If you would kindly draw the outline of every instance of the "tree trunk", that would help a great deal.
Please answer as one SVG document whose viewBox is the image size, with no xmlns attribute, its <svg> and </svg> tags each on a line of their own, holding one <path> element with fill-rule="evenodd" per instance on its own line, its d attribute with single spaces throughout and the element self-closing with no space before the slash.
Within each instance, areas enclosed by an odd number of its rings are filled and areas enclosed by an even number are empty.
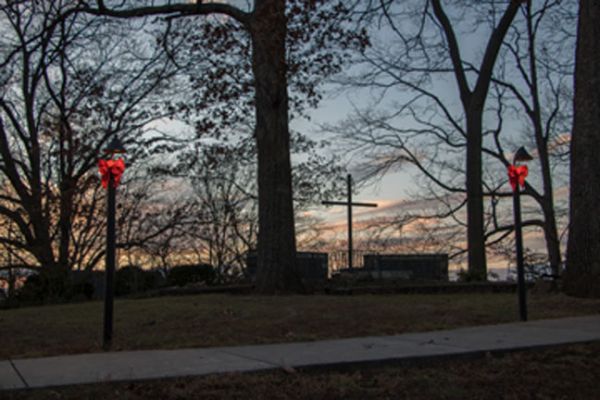
<svg viewBox="0 0 600 400">
<path fill-rule="evenodd" d="M 72 223 L 71 219 L 73 210 L 73 193 L 71 179 L 63 175 L 62 181 L 60 185 L 60 211 L 59 222 L 60 232 L 59 239 L 58 264 L 63 268 L 67 270 L 71 269 L 69 263 L 69 255 L 71 239 L 71 233 Z"/>
<path fill-rule="evenodd" d="M 285 0 L 263 0 L 256 1 L 254 14 L 250 26 L 253 47 L 252 64 L 255 84 L 256 118 L 255 134 L 257 143 L 258 155 L 259 226 L 258 241 L 258 266 L 256 283 L 258 292 L 266 294 L 302 291 L 302 282 L 296 271 L 295 254 L 296 250 L 292 195 L 290 149 L 290 137 L 288 125 L 288 104 L 285 45 L 286 33 Z"/>
<path fill-rule="evenodd" d="M 67 128 L 67 124 L 66 117 L 63 116 L 59 130 L 59 175 L 60 179 L 59 183 L 60 193 L 59 199 L 60 203 L 59 224 L 60 233 L 59 238 L 58 261 L 59 266 L 66 270 L 70 270 L 69 260 L 69 256 L 71 240 L 72 220 L 73 206 L 73 194 L 77 183 L 73 181 L 72 174 L 73 157 L 72 146 L 72 137 L 71 132 Z"/>
<path fill-rule="evenodd" d="M 558 276 L 561 274 L 560 267 L 562 259 L 561 258 L 560 241 L 558 236 L 558 232 L 554 209 L 553 196 L 551 193 L 545 195 L 541 201 L 542 210 L 544 215 L 544 234 L 548 257 L 548 261 L 553 275 Z"/>
<path fill-rule="evenodd" d="M 600 68 L 600 3 L 596 0 L 580 0 L 575 76 L 574 125 L 572 134 L 571 151 L 570 222 L 570 228 L 567 251 L 567 269 L 564 282 L 565 292 L 571 295 L 586 297 L 600 297 L 600 214 L 598 210 L 598 201 L 600 197 L 600 158 L 597 153 L 600 148 L 600 76 L 598 72 Z"/>
<path fill-rule="evenodd" d="M 431 4 L 437 20 L 442 28 L 448 44 L 448 52 L 452 62 L 461 100 L 466 117 L 467 139 L 466 176 L 467 200 L 467 225 L 468 265 L 470 278 L 478 280 L 487 280 L 486 250 L 485 248 L 483 195 L 482 180 L 482 121 L 485 103 L 488 93 L 495 63 L 505 36 L 522 2 L 518 1 L 511 1 L 489 38 L 479 71 L 479 75 L 472 91 L 469 87 L 467 76 L 460 53 L 460 46 L 452 25 L 444 10 L 440 0 L 433 0 Z"/>
<path fill-rule="evenodd" d="M 536 144 L 541 170 L 543 190 L 543 194 L 537 200 L 541 207 L 544 217 L 544 226 L 543 226 L 548 257 L 549 264 L 553 275 L 560 276 L 561 253 L 557 227 L 554 203 L 553 186 L 551 174 L 551 168 L 549 156 L 547 139 L 544 138 L 541 117 L 541 109 L 539 105 L 536 74 L 532 73 L 534 88 L 532 92 L 534 99 L 535 107 L 534 105 L 535 115 L 534 120 Z M 532 60 L 532 63 L 536 61 Z"/>
<path fill-rule="evenodd" d="M 531 3 L 529 3 L 526 9 L 527 17 L 527 27 L 529 42 L 529 63 L 531 80 L 530 89 L 533 105 L 533 112 L 530 117 L 534 126 L 534 133 L 539 162 L 540 161 L 543 189 L 543 195 L 537 200 L 542 208 L 544 219 L 544 232 L 548 258 L 551 269 L 553 275 L 560 276 L 561 253 L 557 227 L 554 203 L 553 185 L 551 173 L 551 167 L 548 150 L 548 139 L 544 134 L 544 130 L 542 122 L 542 110 L 539 92 L 536 47 L 536 34 L 533 20 Z"/>
<path fill-rule="evenodd" d="M 478 280 L 487 280 L 487 273 L 486 254 L 484 228 L 484 219 L 482 177 L 482 111 L 478 110 L 467 110 L 467 136 L 468 144 L 467 149 L 466 172 L 467 204 L 467 231 L 468 253 L 468 270 L 471 279 Z"/>
</svg>

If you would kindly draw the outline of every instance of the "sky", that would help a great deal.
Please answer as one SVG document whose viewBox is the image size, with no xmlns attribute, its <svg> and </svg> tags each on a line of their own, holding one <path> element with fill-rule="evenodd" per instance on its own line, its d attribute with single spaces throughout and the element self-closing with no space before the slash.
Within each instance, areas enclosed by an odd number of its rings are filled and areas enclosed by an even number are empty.
<svg viewBox="0 0 600 400">
<path fill-rule="evenodd" d="M 422 210 L 424 206 L 413 200 L 410 195 L 415 192 L 414 181 L 418 174 L 415 168 L 408 166 L 387 174 L 380 179 L 359 187 L 353 195 L 353 201 L 377 203 L 379 208 L 353 208 L 353 228 L 355 248 L 360 248 L 361 234 L 361 227 L 374 218 L 396 215 L 401 215 L 411 212 Z M 349 95 L 342 95 L 334 98 L 328 98 L 316 109 L 310 113 L 311 121 L 296 121 L 292 122 L 292 128 L 318 138 L 324 137 L 320 127 L 324 124 L 335 124 L 353 112 L 353 104 L 366 104 L 367 100 L 361 101 L 355 97 L 350 100 Z M 340 241 L 341 246 L 340 250 L 345 250 L 345 245 L 341 243 L 347 238 L 347 208 L 343 206 L 322 206 L 311 209 L 310 213 L 323 219 L 322 226 L 330 229 L 329 238 Z M 529 228 L 524 231 L 525 246 L 536 251 L 544 252 L 546 247 L 542 231 Z M 488 267 L 502 279 L 506 278 L 509 266 L 505 259 L 488 255 Z M 456 263 L 451 260 L 450 269 L 452 274 L 461 268 L 466 268 L 466 263 Z M 356 168 L 356 162 L 349 161 L 348 170 L 352 175 L 360 175 Z M 558 190 L 559 199 L 567 196 L 568 192 L 567 187 L 563 187 Z M 345 197 L 331 200 L 346 201 Z M 345 182 L 345 175 L 338 178 Z M 335 138 L 325 136 L 329 141 Z M 457 95 L 449 92 L 448 95 Z"/>
<path fill-rule="evenodd" d="M 415 192 L 414 181 L 418 175 L 416 169 L 406 166 L 397 171 L 386 174 L 382 179 L 369 185 L 360 187 L 353 195 L 354 201 L 379 203 L 381 207 L 377 209 L 369 208 L 354 210 L 355 232 L 360 229 L 360 222 L 384 215 L 400 214 L 415 207 L 409 195 Z M 353 106 L 363 107 L 370 103 L 369 93 L 365 91 L 356 91 L 349 93 L 330 92 L 327 98 L 327 90 L 325 99 L 318 108 L 310 112 L 310 121 L 301 120 L 292 122 L 292 128 L 317 138 L 323 137 L 335 143 L 336 138 L 332 136 L 323 136 L 320 125 L 338 123 L 354 113 Z M 484 30 L 477 30 L 459 37 L 463 59 L 471 60 L 476 66 L 480 62 L 489 34 Z M 333 226 L 338 233 L 346 230 L 346 208 L 341 206 L 313 210 L 315 213 L 324 219 L 324 225 Z M 512 146 L 524 145 L 535 156 L 532 142 L 527 143 L 523 136 L 526 130 L 521 119 L 506 119 L 503 128 L 504 135 L 512 136 L 513 140 Z M 448 80 L 434 81 L 435 89 L 451 107 L 457 107 L 460 103 L 456 84 L 451 76 Z M 545 246 L 542 231 L 533 229 L 524 231 L 525 246 L 537 251 L 544 251 Z M 568 187 L 565 179 L 558 179 L 555 183 L 557 202 L 565 203 L 568 193 Z M 361 174 L 357 169 L 356 160 L 348 160 L 348 171 L 354 175 Z M 392 92 L 386 103 L 406 100 L 402 94 Z M 535 161 L 530 164 L 531 174 L 530 180 L 535 185 L 537 169 Z M 498 266 L 505 265 L 506 261 L 492 258 L 490 264 Z M 524 199 L 524 209 L 532 209 L 532 204 Z M 383 43 L 388 39 L 389 32 L 383 32 Z M 505 151 L 515 151 L 511 147 L 506 146 Z M 344 180 L 346 176 L 340 176 L 339 180 Z M 503 174 L 501 167 L 497 173 Z M 563 243 L 567 236 L 563 235 Z M 512 213 L 512 209 L 506 211 Z"/>
<path fill-rule="evenodd" d="M 415 178 L 418 174 L 414 168 L 408 166 L 387 174 L 383 178 L 368 185 L 359 187 L 353 195 L 353 201 L 378 203 L 380 208 L 355 209 L 354 220 L 359 231 L 361 222 L 372 218 L 388 215 L 399 215 L 419 207 L 409 196 L 415 192 Z M 335 137 L 322 132 L 321 126 L 325 124 L 337 124 L 352 114 L 354 106 L 363 107 L 371 102 L 368 90 L 349 92 L 330 91 L 325 87 L 323 100 L 317 108 L 309 111 L 310 120 L 300 119 L 292 121 L 292 129 L 306 134 L 313 139 L 323 138 L 332 141 L 332 151 L 339 151 Z M 479 64 L 489 33 L 483 28 L 458 36 L 463 58 L 472 61 L 475 65 Z M 323 219 L 324 226 L 333 227 L 337 237 L 346 235 L 346 208 L 341 206 L 333 207 L 320 206 L 309 211 Z M 455 81 L 451 79 L 434 81 L 435 89 L 451 107 L 459 107 L 458 92 Z M 539 232 L 525 231 L 526 245 L 538 249 L 543 248 L 543 239 Z M 512 133 L 516 139 L 514 143 L 519 143 L 519 136 L 523 131 L 520 120 L 508 120 L 502 130 Z M 382 30 L 374 41 L 385 46 L 393 43 L 391 32 Z M 358 177 L 361 171 L 357 169 L 357 160 L 346 159 L 348 171 Z M 388 105 L 396 101 L 401 103 L 407 99 L 401 93 L 392 92 L 391 96 L 385 100 Z M 564 185 L 557 185 L 558 191 L 564 199 L 566 193 Z M 230 0 L 237 5 L 248 4 L 245 0 Z M 345 175 L 339 177 L 340 181 L 345 181 Z M 330 200 L 344 201 L 344 198 Z M 356 232 L 358 238 L 361 232 Z"/>
</svg>

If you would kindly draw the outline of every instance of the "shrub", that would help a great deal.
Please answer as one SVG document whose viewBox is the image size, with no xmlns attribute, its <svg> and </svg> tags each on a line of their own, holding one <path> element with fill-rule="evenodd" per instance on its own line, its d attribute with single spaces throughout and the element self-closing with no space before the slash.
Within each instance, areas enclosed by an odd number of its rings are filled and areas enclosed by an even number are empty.
<svg viewBox="0 0 600 400">
<path fill-rule="evenodd" d="M 95 290 L 93 284 L 90 282 L 84 281 L 86 282 L 82 282 L 70 285 L 67 290 L 66 299 L 70 301 L 92 300 Z"/>
<path fill-rule="evenodd" d="M 115 294 L 119 296 L 148 291 L 149 290 L 158 288 L 161 284 L 162 278 L 161 273 L 155 270 L 145 270 L 138 266 L 130 265 L 117 270 L 115 274 Z"/>
<path fill-rule="evenodd" d="M 28 276 L 25 281 L 23 285 L 17 292 L 17 298 L 20 303 L 38 303 L 43 302 L 46 297 L 47 293 L 45 282 L 41 275 L 36 273 Z"/>
<path fill-rule="evenodd" d="M 168 284 L 172 286 L 183 286 L 190 283 L 198 283 L 202 282 L 209 285 L 214 282 L 216 275 L 214 268 L 210 265 L 206 264 L 201 264 L 197 265 L 182 265 L 171 268 L 168 274 Z"/>
<path fill-rule="evenodd" d="M 476 282 L 485 281 L 486 279 L 486 275 L 479 272 L 472 272 L 464 269 L 460 269 L 460 270 L 457 274 L 457 281 L 460 282 Z"/>
<path fill-rule="evenodd" d="M 23 286 L 17 290 L 16 297 L 19 303 L 30 304 L 63 302 L 68 301 L 72 301 L 91 300 L 94 294 L 94 286 L 89 280 L 81 279 L 75 279 L 71 272 L 62 270 L 55 270 L 43 269 L 38 272 L 32 274 L 27 277 Z"/>
</svg>

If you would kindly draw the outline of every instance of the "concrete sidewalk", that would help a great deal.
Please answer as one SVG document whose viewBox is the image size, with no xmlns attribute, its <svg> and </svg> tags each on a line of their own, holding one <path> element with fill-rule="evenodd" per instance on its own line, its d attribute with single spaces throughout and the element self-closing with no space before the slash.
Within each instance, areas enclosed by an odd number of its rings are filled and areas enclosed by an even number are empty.
<svg viewBox="0 0 600 400">
<path fill-rule="evenodd" d="M 318 367 L 332 367 L 352 364 L 425 360 L 443 357 L 476 356 L 491 352 L 503 352 L 566 344 L 596 341 L 600 340 L 600 315 L 592 316 L 475 327 L 391 336 L 371 337 L 284 344 L 195 349 L 136 351 L 88 354 L 30 359 L 8 360 L 0 361 L 0 390 L 34 388 L 90 383 L 137 380 L 203 375 L 217 373 L 255 371 L 281 368 Z"/>
</svg>

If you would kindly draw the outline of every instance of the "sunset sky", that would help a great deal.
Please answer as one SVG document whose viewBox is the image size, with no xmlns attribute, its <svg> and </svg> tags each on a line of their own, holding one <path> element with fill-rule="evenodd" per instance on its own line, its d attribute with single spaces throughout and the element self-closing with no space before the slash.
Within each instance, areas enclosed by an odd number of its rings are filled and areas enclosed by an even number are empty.
<svg viewBox="0 0 600 400">
<path fill-rule="evenodd" d="M 353 201 L 378 203 L 379 208 L 353 208 L 355 247 L 360 247 L 361 235 L 361 228 L 371 219 L 394 216 L 401 216 L 409 212 L 422 211 L 426 208 L 422 202 L 414 201 L 410 196 L 416 192 L 413 180 L 418 176 L 415 168 L 407 166 L 385 175 L 382 179 L 360 187 L 353 195 Z M 324 124 L 333 124 L 338 123 L 353 113 L 353 106 L 365 106 L 368 101 L 368 94 L 352 94 L 331 95 L 324 100 L 318 108 L 310 112 L 311 121 L 297 120 L 292 122 L 292 128 L 305 133 L 314 138 L 323 138 L 332 142 L 332 147 L 335 152 L 335 137 L 323 133 L 320 127 Z M 322 206 L 309 210 L 310 214 L 323 218 L 322 226 L 330 232 L 326 235 L 338 241 L 345 241 L 347 233 L 347 209 L 342 206 Z M 524 231 L 525 246 L 536 251 L 545 251 L 545 244 L 543 234 L 539 229 L 529 228 Z M 563 179 L 557 179 L 556 192 L 557 203 L 565 203 L 568 195 L 568 187 Z M 489 255 L 490 268 L 506 268 L 506 260 Z M 357 160 L 346 160 L 349 173 L 360 177 L 360 171 L 357 167 Z M 521 132 L 523 128 L 518 121 L 508 121 L 507 126 L 516 132 Z M 451 85 L 442 85 L 448 96 L 458 96 Z M 530 164 L 531 180 L 537 174 L 535 160 Z M 412 227 L 408 226 L 403 229 L 403 235 L 408 234 Z M 568 142 L 569 135 L 565 134 L 561 138 Z M 466 265 L 455 264 L 450 267 L 458 268 Z M 563 235 L 562 242 L 566 246 L 566 235 Z M 527 200 L 524 200 L 524 210 L 527 210 Z M 346 176 L 339 176 L 340 180 L 344 181 Z M 504 211 L 512 213 L 512 207 Z M 333 200 L 344 201 L 345 197 Z M 435 221 L 428 221 L 428 224 L 435 224 Z M 564 231 L 561 228 L 559 234 Z"/>
<path fill-rule="evenodd" d="M 361 228 L 370 219 L 404 215 L 409 212 L 422 211 L 426 206 L 410 197 L 416 193 L 415 180 L 418 174 L 415 168 L 409 166 L 403 167 L 398 170 L 388 173 L 382 179 L 366 185 L 359 186 L 353 196 L 354 201 L 379 203 L 379 208 L 354 208 L 354 226 L 356 243 L 361 241 Z M 324 99 L 317 108 L 307 112 L 311 120 L 301 119 L 293 120 L 291 126 L 293 130 L 303 133 L 315 140 L 325 139 L 331 142 L 330 151 L 338 154 L 343 152 L 335 135 L 323 133 L 322 125 L 337 124 L 353 114 L 355 107 L 360 108 L 367 106 L 372 100 L 370 90 L 355 90 L 341 93 L 335 86 L 325 86 L 323 89 Z M 346 208 L 341 206 L 330 207 L 318 206 L 306 212 L 311 216 L 315 216 L 322 220 L 321 227 L 329 232 L 326 236 L 337 240 L 345 240 L 347 228 L 347 219 Z M 459 39 L 463 58 L 476 65 L 480 62 L 489 32 L 480 27 L 466 35 L 462 35 Z M 515 142 L 505 146 L 505 151 L 514 151 L 519 145 L 524 145 L 535 155 L 533 143 L 527 143 L 527 121 L 506 119 L 503 126 L 503 135 Z M 448 105 L 452 110 L 460 112 L 458 93 L 456 84 L 450 75 L 444 78 L 433 78 L 431 82 L 436 92 Z M 564 171 L 557 173 L 555 185 L 557 203 L 561 203 L 564 209 L 568 192 L 568 184 Z M 544 247 L 543 236 L 539 230 L 528 228 L 524 233 L 527 247 L 543 251 Z M 362 171 L 358 166 L 360 159 L 345 157 L 341 158 L 349 173 L 358 179 Z M 380 107 L 384 107 L 396 102 L 401 104 L 408 99 L 402 92 L 390 90 Z M 376 33 L 374 42 L 381 46 L 386 46 L 394 40 L 393 35 L 384 30 Z M 535 185 L 539 168 L 534 160 L 530 165 L 530 182 Z M 505 213 L 512 213 L 510 202 L 504 199 Z M 229 2 L 239 6 L 247 4 L 241 0 L 230 0 Z M 505 179 L 503 168 L 498 168 L 498 179 Z M 567 143 L 570 136 L 566 133 L 559 137 Z M 404 235 L 411 231 L 410 225 L 403 229 Z M 528 204 L 525 198 L 523 211 L 527 212 Z M 429 220 L 426 224 L 435 225 L 437 221 Z M 339 177 L 342 184 L 345 180 L 345 174 Z M 563 233 L 565 227 L 559 227 L 559 234 Z M 492 257 L 489 262 L 492 266 L 496 261 Z M 344 201 L 343 197 L 331 200 Z M 504 264 L 505 260 L 496 262 Z"/>
</svg>

